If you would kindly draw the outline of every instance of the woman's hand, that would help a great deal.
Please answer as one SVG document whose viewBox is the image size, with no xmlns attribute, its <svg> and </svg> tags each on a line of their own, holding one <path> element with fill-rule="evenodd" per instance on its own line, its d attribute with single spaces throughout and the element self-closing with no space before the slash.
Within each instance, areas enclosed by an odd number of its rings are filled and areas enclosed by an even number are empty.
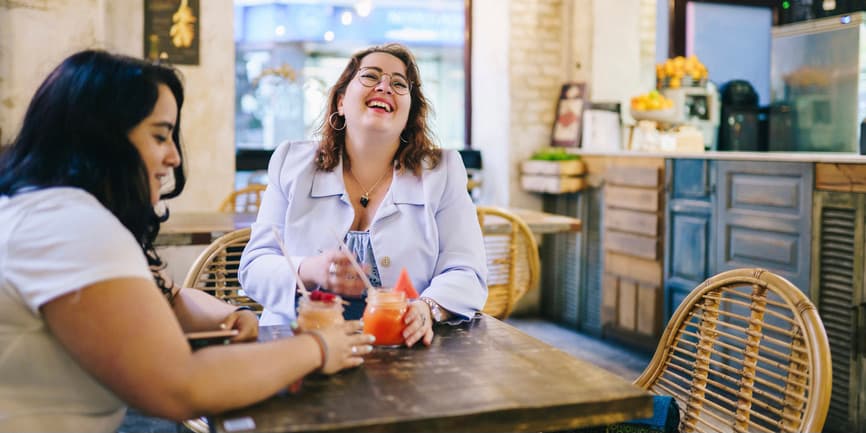
<svg viewBox="0 0 866 433">
<path fill-rule="evenodd" d="M 360 321 L 349 321 L 340 325 L 314 331 L 321 337 L 320 346 L 324 341 L 324 346 L 320 347 L 324 356 L 323 364 L 319 372 L 326 374 L 332 374 L 344 369 L 354 367 L 363 363 L 363 356 L 371 352 L 372 348 L 371 344 L 376 340 L 374 336 L 367 334 L 361 334 L 362 325 Z"/>
<path fill-rule="evenodd" d="M 257 314 L 250 310 L 235 310 L 226 317 L 220 324 L 220 329 L 237 329 L 240 333 L 229 341 L 234 342 L 241 342 L 256 341 L 258 336 L 259 326 Z"/>
<path fill-rule="evenodd" d="M 310 281 L 332 292 L 342 295 L 353 297 L 358 297 L 363 294 L 365 287 L 362 278 L 355 270 L 351 263 L 351 253 L 340 250 L 329 250 L 319 255 L 307 258 L 299 265 L 299 272 L 304 281 Z"/>
<path fill-rule="evenodd" d="M 422 340 L 424 345 L 429 346 L 431 345 L 434 335 L 432 327 L 433 322 L 430 308 L 424 301 L 414 301 L 409 304 L 409 308 L 404 316 L 404 324 L 406 325 L 403 331 L 403 336 L 405 340 L 407 347 L 412 347 L 418 340 Z"/>
</svg>

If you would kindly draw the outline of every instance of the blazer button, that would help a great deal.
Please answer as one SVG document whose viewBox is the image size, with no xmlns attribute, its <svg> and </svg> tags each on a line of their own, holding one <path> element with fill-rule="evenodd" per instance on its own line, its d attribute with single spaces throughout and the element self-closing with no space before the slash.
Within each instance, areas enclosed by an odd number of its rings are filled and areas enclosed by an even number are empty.
<svg viewBox="0 0 866 433">
<path fill-rule="evenodd" d="M 380 264 L 384 267 L 389 267 L 391 263 L 391 261 L 390 257 L 386 256 L 385 256 L 380 260 Z"/>
</svg>

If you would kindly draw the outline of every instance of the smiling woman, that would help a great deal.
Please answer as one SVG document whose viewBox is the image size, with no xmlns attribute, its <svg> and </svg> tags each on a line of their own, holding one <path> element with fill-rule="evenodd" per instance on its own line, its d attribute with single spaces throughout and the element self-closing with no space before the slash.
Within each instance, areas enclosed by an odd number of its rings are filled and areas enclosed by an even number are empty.
<svg viewBox="0 0 866 433">
<path fill-rule="evenodd" d="M 101 51 L 88 50 L 71 55 L 47 76 L 33 97 L 16 138 L 0 158 L 0 431 L 116 431 L 128 403 L 156 416 L 179 420 L 249 405 L 270 396 L 314 370 L 327 374 L 361 364 L 372 337 L 357 333 L 357 322 L 269 344 L 219 345 L 192 351 L 183 332 L 231 330 L 230 342 L 255 341 L 258 334 L 257 316 L 198 290 L 178 288 L 167 276 L 152 244 L 166 215 L 158 215 L 153 208 L 158 199 L 177 196 L 185 184 L 179 139 L 184 92 L 178 72 L 171 68 Z M 258 380 L 224 375 L 228 367 L 262 371 Z M 162 180 L 171 173 L 175 178 L 170 190 L 161 195 Z"/>
<path fill-rule="evenodd" d="M 403 267 L 422 298 L 409 304 L 404 320 L 406 327 L 398 337 L 408 346 L 432 343 L 434 321 L 469 321 L 483 306 L 487 296 L 485 251 L 478 224 L 464 224 L 473 219 L 476 211 L 466 191 L 467 172 L 457 151 L 440 149 L 432 139 L 429 114 L 430 106 L 414 55 L 401 43 L 372 46 L 352 55 L 329 92 L 324 119 L 320 125 L 321 139 L 316 142 L 285 142 L 273 154 L 268 170 L 269 184 L 240 265 L 239 278 L 247 293 L 266 308 L 261 316 L 263 324 L 287 324 L 296 318 L 297 286 L 319 286 L 350 301 L 345 312 L 346 319 L 359 319 L 367 303 L 363 273 L 375 287 L 394 287 Z M 299 265 L 296 277 L 282 260 L 275 260 L 273 251 L 279 251 L 271 229 L 275 227 L 282 242 Z M 349 265 L 354 259 L 366 266 L 362 272 Z M 343 241 L 349 248 L 338 248 Z"/>
<path fill-rule="evenodd" d="M 129 139 L 138 151 L 145 164 L 150 182 L 151 203 L 155 205 L 159 201 L 163 180 L 171 172 L 180 165 L 180 154 L 171 134 L 175 126 L 175 121 L 178 117 L 178 104 L 170 89 L 164 83 L 157 86 L 158 92 L 158 98 L 151 114 L 129 132 Z"/>
</svg>

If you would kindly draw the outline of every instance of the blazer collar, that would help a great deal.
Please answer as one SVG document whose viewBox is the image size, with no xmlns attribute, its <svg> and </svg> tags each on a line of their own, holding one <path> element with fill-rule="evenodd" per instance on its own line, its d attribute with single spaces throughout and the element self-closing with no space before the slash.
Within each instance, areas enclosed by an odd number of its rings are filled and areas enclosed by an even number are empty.
<svg viewBox="0 0 866 433">
<path fill-rule="evenodd" d="M 311 193 L 311 197 L 322 197 L 345 194 L 345 187 L 342 174 L 342 161 L 340 161 L 336 167 L 331 171 L 322 171 L 315 168 L 313 179 Z"/>
<path fill-rule="evenodd" d="M 425 203 L 424 196 L 423 181 L 421 177 L 416 176 L 410 172 L 397 172 L 392 182 L 391 188 L 394 204 L 401 204 L 423 205 Z"/>
<path fill-rule="evenodd" d="M 393 180 L 392 178 L 391 193 L 394 204 L 401 204 L 424 205 L 424 192 L 422 179 L 409 172 L 401 173 L 396 171 Z M 313 179 L 311 197 L 322 197 L 338 195 L 344 195 L 346 191 L 342 171 L 343 173 L 341 160 L 336 167 L 330 172 L 315 170 Z"/>
</svg>

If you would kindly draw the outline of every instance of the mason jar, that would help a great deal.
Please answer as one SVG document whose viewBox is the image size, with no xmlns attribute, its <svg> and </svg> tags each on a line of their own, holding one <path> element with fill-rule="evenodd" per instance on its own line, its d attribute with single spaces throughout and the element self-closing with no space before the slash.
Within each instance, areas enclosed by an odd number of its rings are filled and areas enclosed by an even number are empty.
<svg viewBox="0 0 866 433">
<path fill-rule="evenodd" d="M 340 297 L 336 297 L 332 300 L 328 301 L 322 301 L 312 300 L 307 297 L 301 297 L 299 301 L 297 322 L 299 330 L 306 331 L 325 328 L 344 323 L 343 312 L 344 308 Z"/>
<path fill-rule="evenodd" d="M 403 331 L 405 327 L 403 320 L 409 305 L 405 293 L 379 289 L 368 291 L 365 310 L 363 316 L 364 332 L 375 336 L 374 345 L 380 346 L 397 347 L 404 343 Z"/>
</svg>

